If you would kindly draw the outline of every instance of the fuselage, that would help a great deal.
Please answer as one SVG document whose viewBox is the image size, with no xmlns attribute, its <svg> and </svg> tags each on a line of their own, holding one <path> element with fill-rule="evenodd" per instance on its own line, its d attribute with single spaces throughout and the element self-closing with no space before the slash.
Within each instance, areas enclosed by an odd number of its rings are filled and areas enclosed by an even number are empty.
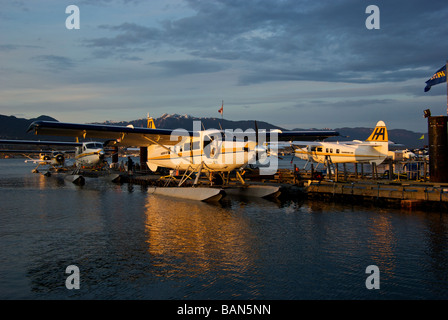
<svg viewBox="0 0 448 320">
<path fill-rule="evenodd" d="M 303 160 L 312 161 L 320 163 L 370 163 L 381 164 L 386 158 L 388 154 L 388 148 L 389 146 L 387 129 L 385 123 L 382 121 L 378 121 L 372 133 L 365 141 L 355 140 L 343 143 L 335 142 L 330 142 L 310 143 L 307 147 L 301 148 L 297 148 L 295 151 L 295 155 Z"/>
<path fill-rule="evenodd" d="M 324 163 L 329 160 L 333 163 L 371 163 L 373 162 L 378 164 L 382 163 L 387 156 L 387 148 L 385 151 L 382 145 L 378 144 L 373 144 L 375 147 L 364 145 L 358 145 L 354 144 L 352 145 L 333 143 L 321 143 L 321 145 L 308 146 L 304 148 L 297 148 L 295 151 L 295 155 L 303 160 L 312 161 L 320 163 Z"/>
<path fill-rule="evenodd" d="M 83 144 L 81 147 L 77 147 L 75 151 L 75 158 L 76 164 L 86 166 L 94 166 L 99 164 L 103 162 L 105 155 L 104 149 L 103 148 L 103 144 L 96 142 L 88 142 Z"/>
<path fill-rule="evenodd" d="M 163 167 L 180 170 L 186 170 L 196 168 L 203 163 L 202 171 L 231 171 L 240 168 L 249 163 L 255 163 L 256 155 L 255 153 L 256 141 L 227 141 L 220 131 L 206 130 L 208 131 L 202 131 L 199 137 L 186 138 L 180 143 L 174 146 L 168 146 L 152 145 L 148 147 L 148 155 L 147 164 L 150 169 L 154 171 L 159 167 Z"/>
</svg>

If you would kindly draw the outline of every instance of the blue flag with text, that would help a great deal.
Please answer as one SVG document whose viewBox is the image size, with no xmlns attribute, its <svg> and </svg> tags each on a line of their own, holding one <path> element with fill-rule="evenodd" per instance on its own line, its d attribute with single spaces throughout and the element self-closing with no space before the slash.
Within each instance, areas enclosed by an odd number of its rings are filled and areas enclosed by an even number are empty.
<svg viewBox="0 0 448 320">
<path fill-rule="evenodd" d="M 445 65 L 437 71 L 430 79 L 426 81 L 426 86 L 424 89 L 425 92 L 429 91 L 431 87 L 432 86 L 441 83 L 446 82 L 446 65 Z"/>
</svg>

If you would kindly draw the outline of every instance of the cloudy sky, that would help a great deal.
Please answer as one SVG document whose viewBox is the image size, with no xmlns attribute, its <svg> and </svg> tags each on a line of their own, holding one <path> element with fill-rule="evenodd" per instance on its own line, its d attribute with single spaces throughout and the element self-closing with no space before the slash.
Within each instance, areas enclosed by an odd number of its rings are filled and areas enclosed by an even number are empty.
<svg viewBox="0 0 448 320">
<path fill-rule="evenodd" d="M 430 107 L 433 115 L 446 115 L 447 86 L 441 83 L 424 93 L 425 82 L 448 60 L 448 5 L 446 0 L 336 0 L 102 0 L 90 1 L 40 0 L 28 1 L 0 0 L 0 114 L 29 118 L 44 114 L 52 116 L 60 121 L 81 123 L 110 120 L 131 120 L 146 117 L 147 113 L 156 118 L 166 113 L 188 114 L 192 116 L 220 117 L 218 111 L 224 99 L 224 118 L 231 120 L 258 120 L 289 128 L 302 128 L 373 127 L 378 120 L 384 120 L 389 128 L 401 128 L 426 132 L 427 124 L 422 111 Z M 372 4 L 377 5 L 380 11 L 380 29 L 366 29 L 366 7 Z M 67 10 L 68 5 L 77 5 L 80 12 L 80 29 L 66 29 Z"/>
</svg>

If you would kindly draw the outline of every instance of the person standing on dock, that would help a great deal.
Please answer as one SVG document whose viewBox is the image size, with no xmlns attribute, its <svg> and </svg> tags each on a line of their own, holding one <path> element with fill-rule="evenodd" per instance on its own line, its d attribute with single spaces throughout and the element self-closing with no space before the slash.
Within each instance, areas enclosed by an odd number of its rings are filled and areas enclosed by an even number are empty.
<svg viewBox="0 0 448 320">
<path fill-rule="evenodd" d="M 128 170 L 128 174 L 132 175 L 133 171 L 133 161 L 131 157 L 129 157 L 127 163 Z"/>
</svg>

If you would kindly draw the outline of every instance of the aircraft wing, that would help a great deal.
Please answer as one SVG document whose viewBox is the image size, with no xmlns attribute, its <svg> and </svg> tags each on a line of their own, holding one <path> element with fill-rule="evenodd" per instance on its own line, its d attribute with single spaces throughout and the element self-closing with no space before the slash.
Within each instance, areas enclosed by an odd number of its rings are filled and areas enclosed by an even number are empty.
<svg viewBox="0 0 448 320">
<path fill-rule="evenodd" d="M 72 142 L 52 141 L 46 141 L 26 140 L 0 140 L 0 145 L 13 145 L 17 144 L 30 145 L 44 145 L 48 146 L 52 145 L 57 146 L 80 146 L 83 144 L 81 143 Z"/>
<path fill-rule="evenodd" d="M 273 147 L 277 147 L 279 149 L 291 147 L 297 147 L 316 146 L 321 146 L 322 144 L 321 142 L 315 141 L 290 141 L 288 142 L 284 141 L 280 141 L 276 143 L 271 142 L 270 141 L 269 146 Z"/>
<path fill-rule="evenodd" d="M 36 153 L 43 154 L 53 154 L 54 151 L 48 150 L 16 150 L 0 149 L 0 153 L 13 153 L 28 154 L 32 154 Z"/>
<path fill-rule="evenodd" d="M 277 141 L 287 141 L 291 142 L 300 141 L 305 141 L 304 145 L 312 141 L 320 141 L 330 137 L 339 136 L 338 132 L 331 130 L 310 130 L 292 131 L 288 131 L 274 130 L 270 131 L 263 129 L 257 131 L 260 140 L 267 141 L 271 141 L 277 139 Z M 256 139 L 256 130 L 251 129 L 244 131 L 232 131 L 231 129 L 229 133 L 226 129 L 225 132 L 231 137 L 235 137 L 240 140 L 245 138 L 249 138 L 249 140 Z"/>
<path fill-rule="evenodd" d="M 148 146 L 154 144 L 175 145 L 186 137 L 195 136 L 199 136 L 199 132 L 194 132 L 183 130 L 140 128 L 107 125 L 67 123 L 46 121 L 37 121 L 32 123 L 28 129 L 28 132 L 33 132 L 36 134 L 62 136 L 70 136 L 80 138 L 94 138 L 112 140 L 114 141 L 113 145 L 118 146 L 125 146 L 129 147 L 142 146 Z"/>
<path fill-rule="evenodd" d="M 306 141 L 311 142 L 309 141 L 323 140 L 330 137 L 339 136 L 339 132 L 331 130 L 303 130 L 299 131 L 282 131 L 278 132 L 278 141 Z"/>
</svg>

